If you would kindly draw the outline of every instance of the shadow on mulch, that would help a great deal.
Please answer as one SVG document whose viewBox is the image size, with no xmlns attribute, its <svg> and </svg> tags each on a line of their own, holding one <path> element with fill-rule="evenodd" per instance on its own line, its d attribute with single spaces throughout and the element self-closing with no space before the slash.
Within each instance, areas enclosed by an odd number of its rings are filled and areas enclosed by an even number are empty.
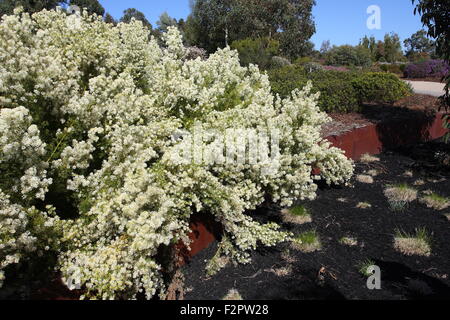
<svg viewBox="0 0 450 320">
<path fill-rule="evenodd" d="M 252 262 L 247 265 L 230 265 L 210 278 L 206 278 L 205 271 L 206 260 L 214 255 L 217 243 L 203 251 L 184 267 L 186 300 L 222 299 L 230 289 L 237 289 L 244 299 L 306 300 L 310 299 L 329 300 L 352 299 L 375 300 L 436 299 L 450 299 L 450 223 L 444 215 L 450 210 L 441 212 L 428 208 L 417 201 L 411 204 L 402 212 L 392 212 L 383 192 L 387 184 L 406 183 L 412 185 L 420 178 L 425 184 L 416 187 L 420 192 L 431 190 L 450 198 L 450 176 L 437 175 L 426 166 L 418 164 L 413 155 L 406 156 L 388 151 L 380 156 L 381 161 L 373 164 L 356 163 L 356 174 L 361 174 L 370 169 L 378 169 L 380 173 L 373 184 L 362 184 L 353 179 L 351 187 L 331 188 L 320 187 L 316 201 L 301 203 L 310 209 L 313 222 L 305 225 L 282 224 L 283 228 L 296 234 L 313 229 L 317 231 L 322 244 L 322 250 L 312 253 L 305 253 L 291 249 L 287 243 L 271 248 L 261 248 L 252 254 Z M 394 250 L 393 243 L 396 231 L 414 232 L 418 228 L 424 228 L 433 236 L 431 257 L 406 256 Z M 368 258 L 381 268 L 381 290 L 368 290 L 366 284 L 367 278 L 359 272 L 359 265 Z M 271 221 L 281 223 L 280 208 L 270 207 L 253 212 L 254 219 L 262 222 Z M 353 247 L 343 245 L 339 241 L 344 235 L 358 239 L 358 245 Z M 288 267 L 292 270 L 290 274 L 279 276 L 273 271 Z M 359 202 L 371 203 L 371 208 L 361 210 L 356 207 Z M 412 170 L 413 176 L 404 173 Z M 285 259 L 287 252 L 291 259 Z"/>
</svg>

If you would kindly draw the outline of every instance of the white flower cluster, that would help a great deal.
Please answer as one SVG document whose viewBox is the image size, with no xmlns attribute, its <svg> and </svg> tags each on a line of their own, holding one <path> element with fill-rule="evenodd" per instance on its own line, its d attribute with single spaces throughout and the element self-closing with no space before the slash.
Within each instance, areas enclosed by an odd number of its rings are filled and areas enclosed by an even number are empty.
<svg viewBox="0 0 450 320">
<path fill-rule="evenodd" d="M 40 133 L 38 127 L 32 123 L 32 118 L 26 108 L 21 107 L 10 109 L 4 109 L 0 110 L 0 165 L 10 169 L 9 175 L 15 175 L 11 182 L 10 189 L 13 194 L 20 192 L 23 198 L 35 197 L 43 200 L 49 186 L 52 182 L 52 178 L 47 178 L 47 164 L 43 159 L 46 153 L 45 149 L 46 145 L 41 140 L 39 136 Z"/>
<path fill-rule="evenodd" d="M 81 285 L 86 293 L 85 298 L 134 298 L 143 291 L 149 299 L 156 293 L 164 293 L 163 268 L 156 256 L 163 247 L 170 247 L 181 240 L 188 244 L 189 221 L 192 214 L 203 212 L 211 213 L 222 224 L 231 244 L 226 252 L 238 262 L 249 262 L 249 252 L 260 243 L 270 246 L 290 238 L 288 234 L 280 231 L 276 224 L 259 224 L 244 212 L 254 209 L 266 199 L 288 206 L 298 199 L 314 199 L 317 187 L 314 179 L 323 178 L 329 183 L 345 183 L 353 174 L 353 165 L 339 149 L 332 148 L 320 136 L 320 127 L 330 119 L 317 108 L 318 95 L 310 95 L 310 85 L 285 100 L 273 96 L 267 77 L 254 66 L 240 67 L 237 52 L 228 49 L 220 50 L 206 59 L 188 60 L 178 31 L 171 27 L 165 36 L 165 45 L 161 48 L 139 21 L 113 26 L 94 16 L 82 15 L 76 29 L 71 28 L 66 14 L 54 11 L 43 11 L 32 16 L 18 13 L 4 18 L 0 25 L 0 103 L 3 107 L 0 123 L 2 153 L 20 160 L 20 185 L 11 178 L 9 184 L 25 193 L 36 192 L 34 197 L 43 199 L 50 183 L 64 186 L 65 192 L 70 193 L 77 208 L 77 218 L 64 221 L 63 249 L 59 254 L 59 266 L 67 285 Z M 279 156 L 270 160 L 277 169 L 270 174 L 260 175 L 267 163 L 214 163 L 204 165 L 174 162 L 180 145 L 172 137 L 177 130 L 191 130 L 198 121 L 205 130 L 224 132 L 229 129 L 254 130 L 279 133 Z M 320 167 L 321 177 L 312 176 L 312 167 Z M 8 170 L 13 170 L 11 165 L 1 172 L 8 180 Z"/>
<path fill-rule="evenodd" d="M 59 247 L 59 240 L 54 228 L 59 224 L 59 218 L 51 217 L 46 213 L 40 212 L 34 208 L 25 208 L 20 205 L 12 203 L 9 196 L 0 189 L 0 288 L 5 278 L 5 269 L 10 266 L 18 263 L 29 255 L 34 254 L 42 255 L 43 251 L 47 251 Z M 53 213 L 53 209 L 49 208 L 49 213 Z"/>
<path fill-rule="evenodd" d="M 0 190 L 0 288 L 5 277 L 3 270 L 10 265 L 19 263 L 23 254 L 31 252 L 35 250 L 35 246 L 36 238 L 30 234 L 29 230 L 27 230 L 28 222 L 27 212 L 19 205 L 10 203 L 9 197 Z"/>
</svg>

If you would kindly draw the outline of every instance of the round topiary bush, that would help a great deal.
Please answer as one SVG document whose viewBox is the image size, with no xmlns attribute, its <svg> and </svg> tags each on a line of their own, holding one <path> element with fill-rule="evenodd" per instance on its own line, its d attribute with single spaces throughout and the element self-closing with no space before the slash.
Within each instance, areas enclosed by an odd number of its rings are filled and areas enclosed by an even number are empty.
<svg viewBox="0 0 450 320">
<path fill-rule="evenodd" d="M 76 16 L 56 11 L 43 11 L 32 16 L 17 11 L 14 15 L 4 16 L 0 25 L 0 280 L 8 279 L 10 267 L 46 254 L 57 257 L 57 269 L 71 288 L 81 286 L 85 298 L 134 298 L 142 291 L 148 299 L 165 292 L 164 271 L 169 269 L 159 257 L 161 252 L 182 240 L 188 246 L 189 221 L 192 214 L 203 212 L 211 214 L 223 225 L 226 254 L 238 263 L 250 262 L 249 252 L 259 244 L 272 246 L 291 237 L 275 224 L 260 224 L 244 213 L 268 199 L 287 207 L 297 199 L 314 199 L 317 190 L 316 179 L 338 184 L 344 183 L 352 176 L 353 166 L 340 149 L 334 148 L 320 137 L 320 127 L 330 119 L 317 106 L 318 95 L 310 94 L 310 84 L 284 99 L 273 96 L 267 76 L 254 66 L 241 67 L 237 52 L 227 49 L 221 50 L 205 59 L 188 60 L 178 31 L 173 27 L 164 35 L 165 43 L 161 48 L 155 39 L 149 40 L 149 31 L 138 21 L 113 25 L 104 23 L 100 17 L 86 15 Z M 263 158 L 264 150 L 259 150 L 259 161 L 238 162 L 230 150 L 215 153 L 222 161 L 199 161 L 207 148 L 217 147 L 228 134 L 243 131 L 273 133 L 269 159 Z M 199 127 L 214 134 L 206 135 L 199 146 L 176 132 L 192 133 Z M 180 149 L 193 157 L 185 162 L 180 156 Z M 320 177 L 311 175 L 312 166 L 320 168 Z"/>
<path fill-rule="evenodd" d="M 385 102 L 387 103 L 396 101 L 412 94 L 412 90 L 410 86 L 395 75 L 391 73 L 384 73 L 371 72 L 360 75 L 352 80 L 352 84 L 356 91 L 360 102 Z"/>
</svg>

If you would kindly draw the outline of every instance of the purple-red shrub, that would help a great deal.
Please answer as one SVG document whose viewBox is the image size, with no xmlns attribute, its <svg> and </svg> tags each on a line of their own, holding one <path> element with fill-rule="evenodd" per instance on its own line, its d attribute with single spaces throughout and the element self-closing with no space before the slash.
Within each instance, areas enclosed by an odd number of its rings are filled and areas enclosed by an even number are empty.
<svg viewBox="0 0 450 320">
<path fill-rule="evenodd" d="M 437 77 L 443 77 L 447 75 L 450 71 L 450 67 L 448 63 L 443 60 L 429 60 L 423 62 L 415 63 L 411 63 L 407 65 L 404 71 L 404 76 L 407 78 L 416 78 Z"/>
</svg>

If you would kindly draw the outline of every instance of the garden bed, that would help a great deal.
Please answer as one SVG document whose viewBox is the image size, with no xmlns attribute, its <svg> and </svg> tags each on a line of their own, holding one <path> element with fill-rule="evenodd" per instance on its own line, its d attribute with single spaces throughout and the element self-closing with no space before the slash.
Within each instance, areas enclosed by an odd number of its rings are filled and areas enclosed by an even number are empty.
<svg viewBox="0 0 450 320">
<path fill-rule="evenodd" d="M 443 132 L 436 98 L 424 95 L 414 95 L 399 101 L 392 105 L 365 105 L 360 113 L 336 114 L 330 114 L 333 121 L 323 128 L 322 134 L 336 146 L 346 151 L 347 156 L 357 160 L 363 153 L 378 154 L 384 149 L 397 147 L 403 144 L 429 140 L 443 136 Z M 179 246 L 181 266 L 192 260 L 191 264 L 187 268 L 199 276 L 204 274 L 204 266 L 194 272 L 199 261 L 203 261 L 205 256 L 210 255 L 215 251 L 217 245 L 212 245 L 221 233 L 221 227 L 209 216 L 202 215 L 193 217 L 191 225 L 192 231 L 190 237 L 192 241 L 191 250 L 186 250 L 185 246 Z M 38 284 L 27 289 L 33 299 L 77 299 L 80 293 L 69 291 L 62 283 L 56 275 L 48 284 L 43 286 Z M 311 207 L 323 208 L 324 215 L 331 208 L 336 208 L 336 202 L 331 202 L 336 192 L 342 197 L 349 197 L 355 194 L 355 189 L 343 189 L 341 190 L 321 190 L 317 201 L 311 203 Z M 310 277 L 300 281 L 302 287 L 306 286 L 318 292 L 309 297 L 314 298 L 336 297 L 332 292 L 316 286 Z M 272 259 L 277 262 L 279 257 L 266 257 L 266 252 L 273 252 L 269 249 L 263 249 L 256 254 L 253 265 L 268 263 Z M 349 210 L 349 216 L 358 215 L 361 209 L 349 208 L 345 209 L 345 204 L 340 210 Z M 389 155 L 386 159 L 388 165 L 393 166 L 396 162 L 395 157 Z M 363 221 L 355 221 L 353 225 L 348 222 L 352 229 L 358 229 L 360 223 L 367 224 Z M 269 217 L 275 217 L 278 209 L 269 208 Z M 358 190 L 358 197 L 365 199 L 364 191 Z M 373 198 L 381 203 L 382 194 Z M 326 221 L 325 217 L 318 216 L 317 221 Z M 366 191 L 370 192 L 374 186 L 370 185 Z M 407 155 L 411 153 L 409 149 L 403 150 Z M 416 150 L 413 154 L 420 155 L 421 153 Z M 429 149 L 426 154 L 434 154 Z M 243 270 L 247 270 L 248 266 L 242 266 Z M 250 294 L 250 298 L 259 298 Z M 330 245 L 330 250 L 336 245 Z M 318 230 L 324 227 L 319 225 Z M 310 264 L 316 259 L 312 258 Z M 315 265 L 321 261 L 319 258 Z M 271 278 L 266 273 L 265 277 Z M 328 199 L 325 203 L 322 199 Z M 292 280 L 286 280 L 288 284 Z M 306 292 L 304 298 L 308 298 Z M 224 277 L 228 276 L 226 271 Z M 263 256 L 258 256 L 263 252 Z M 338 207 L 342 205 L 338 203 Z"/>
<path fill-rule="evenodd" d="M 450 222 L 446 216 L 450 210 L 438 211 L 429 208 L 415 200 L 403 212 L 393 212 L 383 192 L 387 185 L 397 183 L 408 183 L 419 191 L 419 196 L 427 189 L 450 198 L 450 172 L 443 170 L 433 158 L 424 156 L 424 151 L 434 153 L 448 150 L 441 143 L 431 143 L 403 149 L 399 152 L 382 154 L 379 162 L 356 164 L 356 177 L 370 170 L 380 171 L 371 184 L 358 182 L 355 177 L 351 187 L 335 188 L 321 188 L 315 201 L 303 203 L 309 210 L 313 222 L 300 225 L 282 222 L 281 208 L 272 207 L 259 210 L 253 214 L 261 221 L 274 221 L 282 224 L 283 228 L 296 234 L 310 230 L 316 230 L 323 248 L 313 253 L 306 253 L 293 249 L 288 243 L 272 248 L 260 248 L 253 255 L 253 263 L 237 266 L 230 265 L 209 279 L 205 274 L 205 261 L 211 258 L 215 252 L 217 243 L 197 255 L 185 268 L 185 299 L 222 299 L 230 289 L 236 289 L 244 299 L 379 299 L 450 298 L 450 292 Z M 395 250 L 393 244 L 396 231 L 412 232 L 417 228 L 424 228 L 432 235 L 431 257 L 407 256 Z M 367 290 L 366 277 L 359 272 L 361 263 L 369 259 L 381 268 L 382 290 Z M 341 237 L 353 237 L 358 243 L 353 246 L 340 243 Z M 358 208 L 359 203 L 369 203 L 371 208 Z"/>
</svg>

